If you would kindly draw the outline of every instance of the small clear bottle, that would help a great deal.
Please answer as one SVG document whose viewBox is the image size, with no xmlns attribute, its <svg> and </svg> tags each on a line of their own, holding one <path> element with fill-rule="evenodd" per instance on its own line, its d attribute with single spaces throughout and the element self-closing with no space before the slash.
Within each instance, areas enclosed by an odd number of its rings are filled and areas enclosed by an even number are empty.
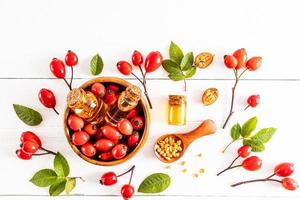
<svg viewBox="0 0 300 200">
<path fill-rule="evenodd" d="M 186 96 L 182 95 L 169 95 L 169 99 L 168 118 L 168 123 L 171 125 L 185 125 L 186 123 L 186 110 L 187 105 Z"/>
<path fill-rule="evenodd" d="M 118 99 L 117 103 L 116 103 L 110 107 L 105 118 L 106 122 L 111 123 L 109 124 L 116 125 L 122 118 L 126 117 L 127 113 L 138 105 L 139 101 L 141 98 L 141 89 L 137 86 L 133 85 L 129 85 L 126 89 L 126 90 L 121 93 Z"/>
<path fill-rule="evenodd" d="M 102 99 L 96 97 L 92 92 L 86 91 L 81 88 L 75 88 L 70 91 L 67 97 L 67 104 L 70 109 L 77 115 L 83 119 L 93 124 L 97 124 L 101 123 L 104 119 L 106 115 L 108 108 L 107 104 L 104 103 Z"/>
</svg>

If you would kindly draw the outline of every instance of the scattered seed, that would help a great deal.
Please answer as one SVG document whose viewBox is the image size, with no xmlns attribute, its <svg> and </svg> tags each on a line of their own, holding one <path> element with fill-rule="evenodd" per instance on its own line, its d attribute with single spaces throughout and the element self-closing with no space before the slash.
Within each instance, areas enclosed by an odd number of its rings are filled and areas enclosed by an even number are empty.
<svg viewBox="0 0 300 200">
<path fill-rule="evenodd" d="M 171 165 L 169 165 L 165 166 L 166 169 L 170 169 L 171 167 Z"/>
<path fill-rule="evenodd" d="M 200 153 L 196 156 L 201 157 L 202 157 L 202 153 Z"/>
<path fill-rule="evenodd" d="M 186 163 L 186 161 L 183 161 L 179 164 L 182 166 L 184 166 Z"/>
<path fill-rule="evenodd" d="M 183 169 L 182 172 L 185 173 L 187 172 L 187 169 Z"/>
<path fill-rule="evenodd" d="M 199 175 L 198 173 L 194 173 L 193 175 L 196 179 L 197 177 L 198 179 Z"/>
<path fill-rule="evenodd" d="M 199 171 L 199 173 L 205 173 L 205 169 L 203 168 L 202 167 Z"/>
</svg>

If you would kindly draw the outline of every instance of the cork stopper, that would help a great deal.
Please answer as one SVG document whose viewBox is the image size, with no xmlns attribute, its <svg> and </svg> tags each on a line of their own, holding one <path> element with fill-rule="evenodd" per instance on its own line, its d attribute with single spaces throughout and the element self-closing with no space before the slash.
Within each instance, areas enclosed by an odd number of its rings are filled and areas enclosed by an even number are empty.
<svg viewBox="0 0 300 200">
<path fill-rule="evenodd" d="M 169 95 L 169 104 L 172 105 L 176 105 L 185 104 L 186 102 L 186 96 L 184 95 Z"/>
<path fill-rule="evenodd" d="M 141 89 L 137 86 L 133 85 L 129 85 L 126 89 L 126 96 L 130 98 L 134 101 L 139 101 L 141 98 Z"/>
<path fill-rule="evenodd" d="M 67 103 L 68 107 L 72 107 L 75 106 L 78 101 L 80 101 L 82 96 L 83 90 L 78 88 L 75 88 L 73 89 L 68 93 L 67 98 Z"/>
</svg>

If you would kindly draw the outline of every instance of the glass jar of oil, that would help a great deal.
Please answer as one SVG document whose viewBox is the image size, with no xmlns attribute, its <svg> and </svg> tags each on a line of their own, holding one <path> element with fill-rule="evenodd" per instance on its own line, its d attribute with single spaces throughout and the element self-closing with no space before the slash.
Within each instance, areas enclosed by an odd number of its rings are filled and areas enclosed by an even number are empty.
<svg viewBox="0 0 300 200">
<path fill-rule="evenodd" d="M 168 123 L 171 125 L 185 125 L 186 123 L 186 110 L 187 105 L 186 96 L 182 95 L 169 95 L 169 99 L 168 118 Z"/>
<path fill-rule="evenodd" d="M 70 91 L 67 97 L 67 104 L 70 109 L 78 116 L 87 121 L 93 124 L 97 124 L 101 123 L 104 119 L 106 115 L 108 108 L 107 104 L 104 103 L 102 99 L 96 97 L 92 92 L 86 91 L 81 88 L 75 88 Z"/>
</svg>

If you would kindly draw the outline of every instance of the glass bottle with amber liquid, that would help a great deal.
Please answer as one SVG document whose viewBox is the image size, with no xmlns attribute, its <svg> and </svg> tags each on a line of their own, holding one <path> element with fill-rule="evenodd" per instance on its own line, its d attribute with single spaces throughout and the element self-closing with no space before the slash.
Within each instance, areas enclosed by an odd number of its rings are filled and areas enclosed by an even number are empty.
<svg viewBox="0 0 300 200">
<path fill-rule="evenodd" d="M 118 121 L 119 121 L 123 118 L 126 118 L 126 116 L 130 110 L 134 109 L 138 104 L 138 103 L 141 98 L 141 89 L 138 87 L 134 85 L 129 85 L 126 89 L 126 90 L 121 93 L 118 99 L 117 103 L 116 103 L 110 107 L 107 113 L 105 118 L 106 122 L 107 122 L 115 126 L 117 125 Z"/>
</svg>

